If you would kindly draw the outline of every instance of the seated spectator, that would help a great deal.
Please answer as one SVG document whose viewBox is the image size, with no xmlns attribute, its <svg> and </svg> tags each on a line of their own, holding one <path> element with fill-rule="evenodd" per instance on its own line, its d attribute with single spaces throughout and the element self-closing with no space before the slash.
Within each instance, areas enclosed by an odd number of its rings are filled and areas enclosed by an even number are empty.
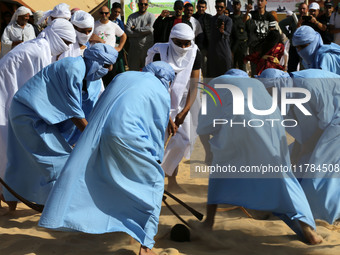
<svg viewBox="0 0 340 255">
<path fill-rule="evenodd" d="M 257 46 L 257 50 L 253 53 L 245 58 L 246 61 L 250 61 L 256 64 L 256 74 L 259 75 L 263 72 L 262 71 L 268 68 L 274 68 L 284 70 L 284 66 L 280 65 L 280 60 L 284 53 L 284 45 L 281 39 L 281 36 L 278 30 L 274 29 L 270 30 L 263 43 Z M 275 25 L 276 21 L 270 23 L 270 27 Z"/>
</svg>

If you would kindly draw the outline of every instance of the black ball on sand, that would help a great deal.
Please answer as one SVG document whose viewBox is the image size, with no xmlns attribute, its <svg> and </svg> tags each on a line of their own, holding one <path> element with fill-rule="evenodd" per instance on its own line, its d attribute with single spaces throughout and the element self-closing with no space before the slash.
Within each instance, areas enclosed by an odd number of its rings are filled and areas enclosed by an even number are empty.
<svg viewBox="0 0 340 255">
<path fill-rule="evenodd" d="M 190 242 L 190 231 L 185 225 L 181 224 L 177 224 L 173 227 L 172 227 L 170 235 L 170 239 L 173 241 L 180 242 Z"/>
</svg>

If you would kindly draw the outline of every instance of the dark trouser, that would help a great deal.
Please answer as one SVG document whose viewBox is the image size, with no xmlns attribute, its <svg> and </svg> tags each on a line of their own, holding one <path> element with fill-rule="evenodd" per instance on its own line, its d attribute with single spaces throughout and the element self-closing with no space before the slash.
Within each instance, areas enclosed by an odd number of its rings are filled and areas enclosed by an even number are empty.
<svg viewBox="0 0 340 255">
<path fill-rule="evenodd" d="M 243 41 L 239 41 L 235 42 L 235 46 L 233 48 L 234 59 L 233 63 L 234 63 L 233 67 L 236 68 L 238 68 L 244 71 L 246 71 L 246 64 L 244 63 L 244 59 L 247 54 L 247 41 L 245 40 Z"/>
<path fill-rule="evenodd" d="M 291 72 L 297 71 L 297 68 L 300 61 L 300 58 L 297 52 L 296 47 L 294 47 L 291 43 L 289 50 L 289 55 L 288 66 L 288 70 L 289 74 Z"/>
</svg>

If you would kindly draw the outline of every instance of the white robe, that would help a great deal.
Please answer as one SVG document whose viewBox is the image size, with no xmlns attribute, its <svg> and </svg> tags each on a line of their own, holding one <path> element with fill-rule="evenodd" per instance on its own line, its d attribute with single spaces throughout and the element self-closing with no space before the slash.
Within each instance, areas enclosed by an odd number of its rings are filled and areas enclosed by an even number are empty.
<svg viewBox="0 0 340 255">
<path fill-rule="evenodd" d="M 179 128 L 176 134 L 170 139 L 166 149 L 165 149 L 163 161 L 161 165 L 164 171 L 167 175 L 172 176 L 176 168 L 184 156 L 187 158 L 190 156 L 190 150 L 194 143 L 196 137 L 194 134 L 196 129 L 193 124 L 193 119 L 197 119 L 197 115 L 200 106 L 197 99 L 192 106 L 182 125 Z M 197 47 L 194 43 L 191 50 L 192 51 L 188 53 L 185 68 L 177 73 L 174 81 L 172 82 L 170 94 L 171 98 L 171 107 L 170 116 L 174 121 L 177 115 L 177 114 L 181 112 L 185 106 L 188 92 L 189 90 L 189 82 L 197 51 Z M 169 63 L 173 67 L 170 56 L 168 56 L 168 51 L 169 43 L 158 43 L 148 50 L 148 55 L 146 59 L 146 65 L 153 61 L 153 58 L 155 54 L 159 53 L 162 61 Z M 193 110 L 197 110 L 195 114 L 193 114 Z M 190 115 L 196 116 L 196 118 L 194 118 Z M 198 122 L 194 120 L 194 122 Z"/>
<path fill-rule="evenodd" d="M 12 99 L 17 90 L 21 87 L 32 77 L 42 69 L 51 63 L 51 51 L 49 42 L 44 38 L 38 38 L 33 40 L 20 44 L 3 57 L 0 61 L 0 177 L 3 177 L 6 168 L 7 160 L 7 151 L 8 113 Z"/>
</svg>

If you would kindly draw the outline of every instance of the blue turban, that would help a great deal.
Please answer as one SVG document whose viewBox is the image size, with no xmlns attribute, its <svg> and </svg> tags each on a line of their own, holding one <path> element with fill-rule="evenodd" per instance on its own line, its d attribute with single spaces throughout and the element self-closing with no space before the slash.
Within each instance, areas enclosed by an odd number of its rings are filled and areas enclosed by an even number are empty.
<svg viewBox="0 0 340 255">
<path fill-rule="evenodd" d="M 269 68 L 264 70 L 261 74 L 262 75 L 256 75 L 255 78 L 257 78 L 264 84 L 265 88 L 277 87 L 279 96 L 281 93 L 281 88 L 286 87 L 293 87 L 293 81 L 289 74 L 286 72 L 273 68 Z M 278 104 L 281 110 L 281 98 L 282 97 L 278 96 Z M 292 98 L 293 97 L 292 93 L 286 93 L 286 97 L 288 98 Z M 287 105 L 286 108 L 286 112 L 290 111 L 289 110 L 289 105 Z"/>
<path fill-rule="evenodd" d="M 308 46 L 303 49 L 299 50 L 298 53 L 305 63 L 305 67 L 312 68 L 313 66 L 314 59 L 317 51 L 323 44 L 322 38 L 321 37 L 319 33 L 309 26 L 300 26 L 295 32 L 292 39 L 293 46 L 297 46 L 302 45 L 309 44 Z"/>
<path fill-rule="evenodd" d="M 97 43 L 92 46 L 84 51 L 84 59 L 86 66 L 86 74 L 85 79 L 89 81 L 92 81 L 100 79 L 108 73 L 108 69 L 103 67 L 106 64 L 111 65 L 115 63 L 118 56 L 118 51 L 117 51 L 111 46 L 106 44 L 98 43 Z"/>
<path fill-rule="evenodd" d="M 248 77 L 249 79 L 249 75 L 244 71 L 239 69 L 232 69 L 228 70 L 225 74 L 226 75 L 235 76 L 244 77 Z"/>
<path fill-rule="evenodd" d="M 287 72 L 273 68 L 269 68 L 264 70 L 261 74 L 262 75 L 257 75 L 254 77 L 259 78 L 260 78 L 260 80 L 264 85 L 267 88 L 273 87 L 277 87 L 279 90 L 283 87 L 292 87 L 293 85 L 292 80 Z"/>
<path fill-rule="evenodd" d="M 152 62 L 145 66 L 142 71 L 145 72 L 150 72 L 154 74 L 162 83 L 166 88 L 169 88 L 169 82 L 171 82 L 173 81 L 175 77 L 175 73 L 172 67 L 167 63 L 163 61 L 155 61 L 157 62 Z"/>
</svg>

